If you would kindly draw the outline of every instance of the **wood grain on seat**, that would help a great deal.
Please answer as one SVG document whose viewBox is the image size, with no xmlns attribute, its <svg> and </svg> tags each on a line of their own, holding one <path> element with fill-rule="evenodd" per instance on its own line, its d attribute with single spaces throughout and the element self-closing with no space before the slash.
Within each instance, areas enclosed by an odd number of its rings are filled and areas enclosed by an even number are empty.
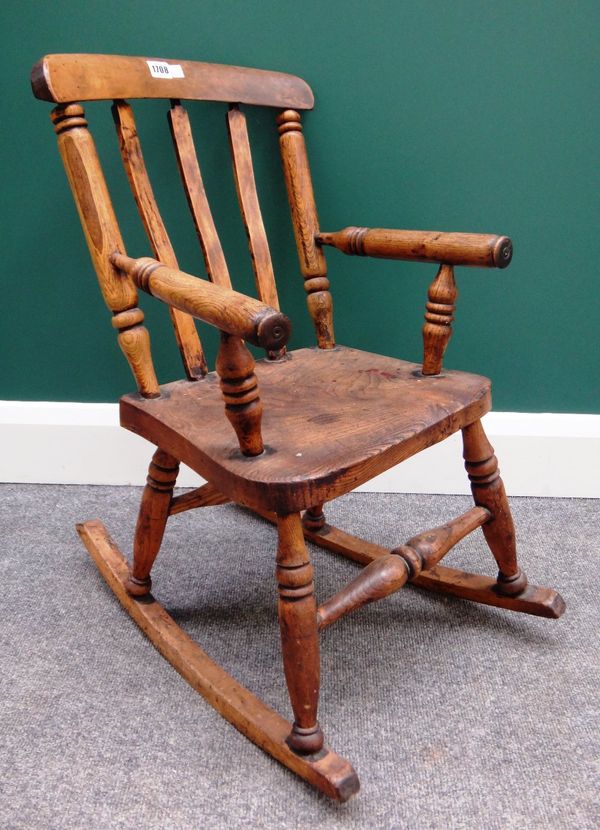
<svg viewBox="0 0 600 830">
<path fill-rule="evenodd" d="M 285 512 L 304 509 L 348 491 L 395 464 L 480 418 L 490 407 L 490 382 L 481 376 L 451 371 L 430 378 L 422 375 L 420 365 L 339 346 L 335 350 L 303 349 L 291 352 L 288 359 L 279 362 L 257 361 L 256 370 L 264 405 L 263 434 L 266 450 L 260 458 L 248 459 L 242 456 L 229 424 L 223 419 L 218 377 L 214 372 L 198 383 L 178 381 L 161 387 L 161 397 L 153 401 L 132 393 L 121 399 L 121 425 L 151 440 L 199 472 L 232 499 L 242 503 Z"/>
</svg>

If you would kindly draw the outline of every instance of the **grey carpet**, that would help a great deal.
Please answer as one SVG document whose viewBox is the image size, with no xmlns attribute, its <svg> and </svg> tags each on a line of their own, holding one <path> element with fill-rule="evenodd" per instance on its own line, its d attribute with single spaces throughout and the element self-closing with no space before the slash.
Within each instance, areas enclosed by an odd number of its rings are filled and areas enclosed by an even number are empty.
<svg viewBox="0 0 600 830">
<path fill-rule="evenodd" d="M 600 773 L 598 605 L 598 501 L 513 499 L 523 564 L 533 582 L 559 587 L 569 605 L 562 621 L 548 621 L 406 589 L 339 622 L 323 636 L 321 718 L 329 744 L 353 763 L 361 778 L 361 794 L 346 805 L 333 804 L 255 748 L 224 721 L 163 660 L 119 606 L 75 535 L 74 522 L 99 516 L 127 552 L 140 492 L 135 488 L 3 485 L 0 489 L 1 562 L 0 639 L 0 827 L 5 828 L 298 828 L 526 828 L 599 828 Z M 230 505 L 183 514 L 171 520 L 154 574 L 156 595 L 190 634 L 232 674 L 282 712 L 289 713 L 280 665 L 273 573 L 274 528 Z M 359 494 L 342 499 L 328 509 L 332 523 L 390 546 L 471 506 L 466 498 Z M 324 599 L 357 572 L 354 564 L 315 549 L 318 597 Z M 450 555 L 450 564 L 493 574 L 493 563 L 478 531 Z"/>
</svg>

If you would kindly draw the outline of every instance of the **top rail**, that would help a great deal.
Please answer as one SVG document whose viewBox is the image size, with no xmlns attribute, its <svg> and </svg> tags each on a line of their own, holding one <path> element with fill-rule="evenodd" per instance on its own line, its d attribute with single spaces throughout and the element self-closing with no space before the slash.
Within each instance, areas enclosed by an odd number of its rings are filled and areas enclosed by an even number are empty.
<svg viewBox="0 0 600 830">
<path fill-rule="evenodd" d="M 128 56 L 85 54 L 50 54 L 40 59 L 32 69 L 31 80 L 34 95 L 43 100 L 59 103 L 114 99 L 159 98 L 217 101 L 284 108 L 312 109 L 314 102 L 312 91 L 306 82 L 294 75 L 251 68 L 191 61 L 181 61 Z"/>
</svg>

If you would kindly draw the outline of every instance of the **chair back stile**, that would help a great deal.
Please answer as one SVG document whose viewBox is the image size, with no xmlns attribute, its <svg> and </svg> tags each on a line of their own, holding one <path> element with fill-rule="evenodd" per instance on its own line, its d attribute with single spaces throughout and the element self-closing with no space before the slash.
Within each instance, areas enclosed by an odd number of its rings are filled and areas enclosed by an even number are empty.
<svg viewBox="0 0 600 830">
<path fill-rule="evenodd" d="M 304 137 L 302 131 L 301 116 L 296 110 L 287 109 L 277 117 L 281 157 L 301 270 L 307 295 L 308 308 L 312 318 L 320 348 L 329 349 L 335 346 L 333 323 L 333 306 L 324 253 L 316 238 L 319 231 L 319 225 Z"/>
<path fill-rule="evenodd" d="M 163 98 L 170 101 L 168 119 L 181 178 L 209 277 L 216 285 L 231 288 L 231 279 L 206 194 L 187 111 L 181 103 L 182 99 L 221 101 L 230 105 L 226 120 L 239 205 L 248 240 L 258 296 L 263 303 L 279 310 L 279 302 L 269 246 L 259 203 L 246 120 L 239 103 L 276 107 L 280 114 L 278 118 L 284 172 L 309 310 L 321 349 L 334 346 L 331 297 L 323 252 L 314 239 L 319 227 L 298 110 L 312 108 L 314 97 L 303 80 L 281 73 L 193 62 L 177 63 L 116 56 L 78 55 L 49 55 L 37 64 L 31 76 L 35 96 L 58 103 L 52 114 L 61 153 L 106 304 L 113 313 L 120 346 L 125 353 L 142 397 L 160 395 L 151 357 L 149 335 L 143 324 L 143 312 L 138 308 L 136 288 L 130 277 L 118 271 L 108 258 L 114 253 L 126 253 L 94 143 L 81 106 L 72 101 L 110 100 L 124 168 L 154 257 L 168 267 L 178 269 L 178 261 L 159 210 L 144 160 L 132 107 L 127 98 Z M 206 361 L 193 317 L 181 309 L 169 308 L 187 379 L 196 381 L 207 373 Z M 157 67 L 167 74 L 160 78 Z"/>
<path fill-rule="evenodd" d="M 151 355 L 149 333 L 143 325 L 144 314 L 138 307 L 137 291 L 132 280 L 122 275 L 110 261 L 110 256 L 125 249 L 93 139 L 89 131 L 82 107 L 76 103 L 57 106 L 52 112 L 59 149 L 73 194 L 91 256 L 106 305 L 113 313 L 112 325 L 118 330 L 118 342 L 129 363 L 141 395 L 145 397 L 158 397 L 160 393 Z"/>
</svg>

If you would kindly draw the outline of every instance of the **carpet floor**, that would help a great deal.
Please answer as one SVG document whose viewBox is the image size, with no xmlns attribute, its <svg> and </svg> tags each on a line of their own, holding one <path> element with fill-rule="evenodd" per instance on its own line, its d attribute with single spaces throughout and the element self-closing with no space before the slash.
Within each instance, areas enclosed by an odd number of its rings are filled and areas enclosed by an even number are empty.
<svg viewBox="0 0 600 830">
<path fill-rule="evenodd" d="M 15 830 L 42 828 L 135 828 L 169 830 L 196 828 L 388 828 L 493 830 L 600 827 L 600 687 L 598 534 L 600 502 L 588 500 L 512 499 L 522 564 L 533 583 L 558 587 L 567 602 L 567 612 L 560 621 L 546 620 L 407 589 L 342 620 L 323 635 L 320 719 L 329 745 L 352 762 L 361 778 L 361 793 L 345 805 L 333 804 L 253 746 L 213 711 L 160 656 L 118 604 L 75 534 L 74 522 L 99 517 L 127 555 L 139 500 L 139 488 L 74 486 L 4 485 L 0 487 L 0 580 L 0 827 Z M 154 593 L 185 630 L 234 676 L 288 717 L 290 713 L 280 664 L 274 571 L 275 529 L 242 510 L 230 505 L 182 514 L 171 519 L 154 573 Z M 354 493 L 328 507 L 331 523 L 391 547 L 471 506 L 468 498 Z M 357 573 L 356 564 L 312 547 L 320 602 Z M 493 575 L 494 564 L 478 530 L 448 556 L 448 564 Z"/>
</svg>

